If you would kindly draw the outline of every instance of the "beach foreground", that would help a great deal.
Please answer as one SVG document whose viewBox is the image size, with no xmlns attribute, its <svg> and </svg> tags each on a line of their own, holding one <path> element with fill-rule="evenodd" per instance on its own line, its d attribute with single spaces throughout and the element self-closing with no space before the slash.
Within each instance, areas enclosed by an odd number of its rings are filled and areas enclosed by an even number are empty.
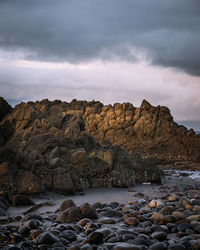
<svg viewBox="0 0 200 250">
<path fill-rule="evenodd" d="M 192 176 L 190 172 L 184 172 L 166 171 L 166 175 L 160 185 L 147 183 L 138 185 L 127 189 L 115 188 L 89 189 L 73 196 L 68 196 L 52 193 L 47 193 L 40 195 L 30 196 L 30 200 L 35 203 L 30 206 L 17 206 L 21 204 L 16 202 L 15 207 L 9 207 L 4 216 L 0 216 L 0 243 L 1 249 L 52 249 L 56 250 L 61 249 L 112 249 L 116 250 L 125 249 L 200 249 L 200 193 L 198 173 Z"/>
</svg>

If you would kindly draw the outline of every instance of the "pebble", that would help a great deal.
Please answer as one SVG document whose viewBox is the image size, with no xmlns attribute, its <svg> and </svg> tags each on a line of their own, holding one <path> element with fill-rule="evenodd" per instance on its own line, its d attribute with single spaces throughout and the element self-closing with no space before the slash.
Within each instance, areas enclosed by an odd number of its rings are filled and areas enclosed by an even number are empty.
<svg viewBox="0 0 200 250">
<path fill-rule="evenodd" d="M 116 244 L 113 248 L 113 250 L 140 250 L 142 249 L 138 246 L 132 244 L 124 243 L 118 243 L 120 244 Z"/>
<path fill-rule="evenodd" d="M 188 187 L 182 193 L 178 187 L 169 187 L 161 199 L 155 198 L 150 200 L 147 196 L 135 198 L 123 205 L 117 202 L 112 202 L 105 204 L 98 202 L 92 205 L 87 203 L 77 206 L 72 199 L 65 200 L 56 212 L 42 214 L 30 213 L 23 217 L 18 215 L 11 217 L 6 216 L 1 217 L 0 234 L 0 248 L 6 246 L 5 250 L 12 249 L 25 249 L 30 250 L 34 249 L 57 250 L 62 250 L 66 249 L 73 250 L 87 249 L 106 250 L 121 250 L 125 249 L 142 250 L 148 249 L 157 250 L 171 249 L 180 250 L 185 249 L 200 249 L 200 196 L 195 194 L 199 194 L 199 189 L 195 191 Z M 182 190 L 186 187 L 182 187 Z M 170 192 L 175 194 L 169 194 Z"/>
<path fill-rule="evenodd" d="M 125 222 L 126 224 L 136 226 L 139 224 L 139 220 L 135 217 L 130 217 L 126 219 Z"/>
<path fill-rule="evenodd" d="M 154 239 L 158 239 L 156 240 L 162 241 L 166 239 L 167 237 L 167 233 L 166 233 L 162 231 L 160 232 L 155 232 L 151 234 L 151 238 Z"/>
<path fill-rule="evenodd" d="M 163 250 L 167 249 L 167 247 L 166 243 L 162 242 L 158 242 L 150 246 L 150 249 L 155 250 Z"/>
<path fill-rule="evenodd" d="M 92 232 L 92 233 L 88 235 L 87 240 L 88 243 L 94 244 L 98 244 L 102 242 L 103 238 L 103 234 L 100 232 Z"/>
<path fill-rule="evenodd" d="M 58 238 L 54 235 L 53 234 L 48 232 L 45 232 L 41 234 L 36 238 L 36 242 L 39 246 L 39 244 L 52 244 L 58 241 Z"/>
<path fill-rule="evenodd" d="M 98 218 L 98 215 L 95 209 L 88 204 L 84 204 L 80 206 L 80 210 L 83 218 L 96 219 Z"/>
<path fill-rule="evenodd" d="M 97 221 L 100 223 L 105 224 L 115 224 L 116 222 L 117 221 L 113 218 L 105 217 L 101 218 Z"/>
</svg>

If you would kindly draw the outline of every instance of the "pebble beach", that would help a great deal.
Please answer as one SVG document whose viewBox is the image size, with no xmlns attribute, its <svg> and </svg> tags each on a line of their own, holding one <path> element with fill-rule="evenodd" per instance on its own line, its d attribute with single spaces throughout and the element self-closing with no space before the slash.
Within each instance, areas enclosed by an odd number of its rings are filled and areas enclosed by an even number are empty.
<svg viewBox="0 0 200 250">
<path fill-rule="evenodd" d="M 0 217 L 0 247 L 5 250 L 12 249 L 46 249 L 51 250 L 78 249 L 111 249 L 115 250 L 130 249 L 140 250 L 147 249 L 161 250 L 164 249 L 200 249 L 200 199 L 199 172 L 167 170 L 161 184 L 142 183 L 126 189 L 116 188 L 109 188 L 89 189 L 71 196 L 66 196 L 49 192 L 44 194 L 30 196 L 30 200 L 34 203 L 32 205 L 28 205 L 9 207 L 5 215 Z"/>
</svg>

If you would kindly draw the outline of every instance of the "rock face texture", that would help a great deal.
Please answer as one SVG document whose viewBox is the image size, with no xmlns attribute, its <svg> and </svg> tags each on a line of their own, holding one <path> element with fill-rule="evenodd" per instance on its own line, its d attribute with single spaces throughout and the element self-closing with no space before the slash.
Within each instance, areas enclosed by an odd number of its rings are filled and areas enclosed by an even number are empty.
<svg viewBox="0 0 200 250">
<path fill-rule="evenodd" d="M 45 190 L 52 190 L 68 194 L 72 194 L 76 191 L 80 191 L 88 187 L 126 187 L 134 185 L 135 181 L 140 181 L 140 175 L 135 173 L 141 171 L 142 163 L 132 160 L 125 150 L 120 147 L 109 144 L 103 146 L 90 135 L 86 131 L 86 121 L 80 109 L 86 106 L 81 104 L 79 110 L 68 108 L 72 105 L 58 101 L 50 102 L 46 100 L 39 102 L 22 103 L 11 109 L 5 114 L 4 107 L 0 111 L 2 119 L 0 123 L 0 138 L 2 138 L 0 145 L 0 190 L 18 193 L 23 195 L 43 192 Z M 160 182 L 161 178 L 161 172 L 155 167 L 150 169 L 155 173 L 146 176 L 146 181 Z"/>
<path fill-rule="evenodd" d="M 90 102 L 74 100 L 70 103 L 55 101 L 42 100 L 42 101 L 23 103 L 16 106 L 13 110 L 4 104 L 5 108 L 0 105 L 2 117 L 9 113 L 3 120 L 0 125 L 1 145 L 6 141 L 7 145 L 11 148 L 16 149 L 22 141 L 27 141 L 30 137 L 47 132 L 55 136 L 59 136 L 78 137 L 82 130 L 93 136 L 99 143 L 117 145 L 126 149 L 130 154 L 135 153 L 140 153 L 147 156 L 150 155 L 156 158 L 169 161 L 186 160 L 192 160 L 200 162 L 200 135 L 196 135 L 193 130 L 187 130 L 184 126 L 180 126 L 174 122 L 172 117 L 168 108 L 159 106 L 155 107 L 144 100 L 139 108 L 135 108 L 132 104 L 128 103 L 109 105 L 105 106 L 99 102 Z"/>
<path fill-rule="evenodd" d="M 193 130 L 189 130 L 176 124 L 166 107 L 154 107 L 144 100 L 140 108 L 135 108 L 132 104 L 128 103 L 109 105 L 105 106 L 99 102 L 90 102 L 74 100 L 70 103 L 62 102 L 57 100 L 52 102 L 46 99 L 41 101 L 24 103 L 20 103 L 13 110 L 5 100 L 1 97 L 0 102 L 0 175 L 1 185 L 22 194 L 36 193 L 46 189 L 52 189 L 67 193 L 72 193 L 85 187 L 113 186 L 124 187 L 131 185 L 136 181 L 150 181 L 159 182 L 160 174 L 158 170 L 152 167 L 150 172 L 148 164 L 136 160 L 134 156 L 138 153 L 144 156 L 152 156 L 164 162 L 185 161 L 194 161 L 200 164 L 200 135 L 196 135 Z M 127 153 L 126 150 L 133 155 L 132 159 Z"/>
<path fill-rule="evenodd" d="M 174 122 L 172 117 L 168 108 L 160 106 L 155 107 L 144 100 L 139 108 L 135 108 L 132 104 L 128 103 L 109 105 L 105 106 L 99 102 L 91 102 L 74 100 L 70 103 L 55 101 L 51 102 L 47 100 L 42 101 L 23 103 L 16 106 L 12 112 L 10 112 L 0 125 L 1 141 L 5 140 L 9 148 L 17 149 L 22 141 L 27 141 L 30 137 L 47 132 L 55 136 L 59 136 L 78 137 L 82 130 L 93 136 L 99 143 L 117 145 L 126 149 L 130 154 L 135 153 L 139 153 L 145 156 L 149 155 L 167 162 L 194 160 L 192 161 L 200 162 L 200 135 L 196 135 L 193 130 L 187 130 L 184 126 L 180 126 Z"/>
</svg>

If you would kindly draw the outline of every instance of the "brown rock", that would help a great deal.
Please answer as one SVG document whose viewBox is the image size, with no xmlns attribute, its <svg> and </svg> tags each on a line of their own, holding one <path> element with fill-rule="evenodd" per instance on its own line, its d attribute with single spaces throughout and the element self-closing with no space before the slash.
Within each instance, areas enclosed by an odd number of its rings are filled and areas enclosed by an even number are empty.
<svg viewBox="0 0 200 250">
<path fill-rule="evenodd" d="M 136 226 L 139 224 L 139 220 L 135 217 L 130 217 L 126 219 L 125 222 L 127 225 L 131 225 Z"/>
<path fill-rule="evenodd" d="M 67 223 L 76 222 L 83 218 L 82 217 L 81 212 L 79 207 L 72 207 L 70 208 L 69 208 L 60 213 L 57 218 L 57 221 L 60 221 L 62 223 Z"/>
<path fill-rule="evenodd" d="M 61 204 L 59 210 L 61 212 L 67 209 L 72 207 L 76 207 L 76 205 L 72 199 L 66 199 L 68 200 L 64 200 Z"/>
<path fill-rule="evenodd" d="M 187 216 L 187 220 L 191 221 L 189 222 L 195 221 L 199 221 L 200 219 L 200 214 L 196 214 L 198 215 L 192 215 L 188 217 Z"/>
<path fill-rule="evenodd" d="M 175 211 L 171 214 L 174 216 L 179 220 L 182 220 L 186 218 L 186 216 L 182 213 L 178 211 Z"/>
<path fill-rule="evenodd" d="M 86 160 L 86 152 L 84 148 L 80 148 L 82 149 L 79 149 L 72 154 L 70 161 L 72 164 L 79 164 L 85 162 L 86 162 L 87 158 Z"/>
<path fill-rule="evenodd" d="M 98 217 L 98 215 L 95 209 L 88 204 L 84 204 L 80 206 L 80 210 L 82 215 L 82 217 L 92 219 L 97 219 Z"/>
<path fill-rule="evenodd" d="M 174 209 L 174 207 L 172 206 L 166 206 L 164 207 L 158 212 L 164 215 L 171 215 L 173 213 Z"/>
<path fill-rule="evenodd" d="M 151 220 L 155 223 L 158 224 L 162 224 L 162 223 L 164 219 L 164 215 L 160 214 L 162 213 L 156 212 L 151 216 Z"/>
<path fill-rule="evenodd" d="M 41 193 L 43 190 L 43 186 L 42 188 L 41 182 L 37 177 L 30 172 L 29 171 L 25 171 L 21 170 L 22 171 L 19 171 L 17 179 L 17 192 L 21 194 L 26 194 Z"/>
</svg>

